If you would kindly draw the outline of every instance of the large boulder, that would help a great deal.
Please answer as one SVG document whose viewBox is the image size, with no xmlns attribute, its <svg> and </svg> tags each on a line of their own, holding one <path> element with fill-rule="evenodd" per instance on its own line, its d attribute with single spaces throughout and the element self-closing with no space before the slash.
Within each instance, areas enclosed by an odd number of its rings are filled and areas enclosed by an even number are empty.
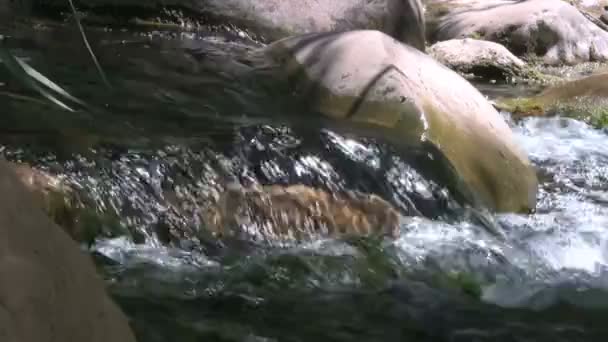
<svg viewBox="0 0 608 342">
<path fill-rule="evenodd" d="M 0 254 L 0 340 L 8 342 L 74 342 L 79 341 L 102 342 L 110 341 L 123 342 L 134 342 L 135 338 L 130 329 L 127 319 L 106 293 L 103 282 L 97 274 L 93 263 L 63 231 L 49 220 L 47 216 L 34 203 L 34 199 L 5 162 L 0 159 Z"/>
<path fill-rule="evenodd" d="M 482 78 L 488 80 L 506 80 L 526 76 L 527 72 L 526 64 L 522 60 L 515 56 L 503 46 L 497 43 L 481 40 L 467 38 L 463 39 L 455 39 L 439 42 L 434 44 L 428 49 L 428 53 L 440 62 L 451 69 L 463 74 L 471 74 L 476 77 Z"/>
<path fill-rule="evenodd" d="M 434 23 L 431 36 L 438 41 L 470 37 L 498 42 L 504 45 L 515 54 L 519 56 L 532 54 L 541 57 L 543 62 L 550 65 L 569 64 L 591 61 L 608 61 L 608 33 L 589 20 L 578 9 L 564 1 L 558 0 L 529 0 L 525 1 L 513 0 L 431 0 L 428 5 L 437 18 L 428 19 Z"/>
<path fill-rule="evenodd" d="M 213 22 L 233 24 L 238 27 L 252 31 L 270 41 L 297 34 L 358 29 L 377 29 L 420 49 L 424 49 L 424 20 L 420 0 L 255 0 L 86 0 L 75 1 L 80 8 L 91 9 L 113 6 L 119 8 L 139 8 L 146 10 L 168 6 L 183 8 L 199 17 Z M 38 4 L 47 5 L 66 6 L 67 0 L 37 0 Z"/>
<path fill-rule="evenodd" d="M 483 95 L 464 79 L 429 56 L 378 31 L 360 30 L 340 33 L 312 34 L 288 38 L 275 42 L 260 52 L 268 65 L 263 66 L 263 71 L 275 70 L 278 77 L 286 77 L 289 82 L 293 82 L 297 92 L 311 108 L 344 123 L 351 123 L 367 133 L 374 134 L 404 148 L 428 147 L 437 151 L 436 155 L 445 157 L 447 176 L 451 172 L 459 177 L 453 181 L 455 192 L 465 194 L 474 205 L 483 205 L 498 211 L 529 211 L 535 207 L 537 184 L 535 172 L 525 154 L 515 143 L 510 128 Z"/>
</svg>

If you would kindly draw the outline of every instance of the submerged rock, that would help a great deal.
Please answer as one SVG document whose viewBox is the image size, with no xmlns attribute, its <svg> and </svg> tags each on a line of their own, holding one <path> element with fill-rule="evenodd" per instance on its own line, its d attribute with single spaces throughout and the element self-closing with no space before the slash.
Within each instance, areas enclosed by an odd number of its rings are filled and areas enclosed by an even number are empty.
<svg viewBox="0 0 608 342">
<path fill-rule="evenodd" d="M 324 190 L 301 185 L 283 186 L 279 184 L 257 188 L 228 188 L 218 201 L 216 206 L 207 209 L 204 221 L 216 237 L 235 236 L 243 233 L 251 235 L 250 237 L 269 241 L 286 239 L 301 241 L 323 237 L 388 235 L 396 238 L 399 232 L 399 213 L 392 205 L 375 195 L 365 194 L 349 191 L 342 193 L 330 193 Z"/>
<path fill-rule="evenodd" d="M 95 267 L 87 255 L 82 253 L 75 242 L 61 229 L 51 222 L 41 209 L 34 205 L 35 201 L 10 168 L 4 161 L 0 161 L 0 253 L 0 336 L 2 341 L 47 341 L 134 342 L 135 338 L 129 327 L 128 320 L 105 292 L 104 283 L 96 273 Z"/>
<path fill-rule="evenodd" d="M 108 235 L 116 235 L 125 233 L 117 219 L 113 215 L 97 213 L 94 209 L 85 207 L 81 202 L 76 193 L 72 188 L 58 177 L 24 163 L 8 163 L 9 167 L 15 172 L 18 178 L 25 186 L 32 196 L 36 205 L 40 208 L 73 239 L 80 243 L 90 244 L 106 230 L 110 230 Z"/>
<path fill-rule="evenodd" d="M 466 202 L 500 211 L 528 211 L 535 208 L 537 185 L 536 175 L 525 153 L 514 141 L 512 132 L 506 123 L 482 94 L 463 78 L 427 55 L 377 31 L 360 30 L 341 33 L 312 34 L 293 37 L 275 42 L 260 52 L 268 63 L 263 70 L 275 70 L 278 77 L 286 77 L 293 85 L 299 95 L 311 108 L 343 123 L 348 123 L 404 149 L 430 143 L 450 164 L 432 172 L 443 173 L 448 187 L 467 198 Z"/>
<path fill-rule="evenodd" d="M 510 0 L 433 0 L 427 5 L 436 10 L 430 11 L 438 17 L 429 20 L 435 23 L 431 29 L 433 39 L 439 41 L 469 37 L 493 41 L 501 43 L 518 56 L 533 55 L 539 56 L 544 63 L 552 65 L 563 64 L 573 64 L 589 61 L 608 61 L 608 33 L 592 22 L 573 6 L 562 0 L 530 0 L 526 1 Z"/>
<path fill-rule="evenodd" d="M 166 6 L 181 8 L 187 10 L 195 16 L 217 24 L 230 24 L 253 32 L 270 41 L 291 35 L 315 32 L 338 31 L 357 29 L 376 29 L 385 32 L 422 50 L 424 49 L 424 20 L 420 0 L 259 0 L 126 0 L 122 1 L 110 0 L 79 0 L 77 5 L 82 9 L 91 9 L 109 7 L 122 8 L 137 12 L 139 7 L 143 15 L 151 9 L 159 10 Z M 39 5 L 67 6 L 67 0 L 38 0 Z"/>
<path fill-rule="evenodd" d="M 523 98 L 507 99 L 500 99 L 496 101 L 496 106 L 501 109 L 512 113 L 517 118 L 529 116 L 542 116 L 556 114 L 556 113 L 583 120 L 597 127 L 608 127 L 608 72 L 603 72 L 579 79 L 552 86 L 544 90 L 536 96 Z"/>
<path fill-rule="evenodd" d="M 517 77 L 526 77 L 527 71 L 525 62 L 515 56 L 503 46 L 497 43 L 486 41 L 467 38 L 465 39 L 455 39 L 439 42 L 429 47 L 428 53 L 440 62 L 451 69 L 463 74 L 472 74 L 477 77 L 487 80 L 508 80 Z"/>
</svg>

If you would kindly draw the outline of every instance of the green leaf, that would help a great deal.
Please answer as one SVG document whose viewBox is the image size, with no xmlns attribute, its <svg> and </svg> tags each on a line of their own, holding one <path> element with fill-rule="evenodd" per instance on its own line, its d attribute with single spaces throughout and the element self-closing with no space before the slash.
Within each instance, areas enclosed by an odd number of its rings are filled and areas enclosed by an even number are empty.
<svg viewBox="0 0 608 342">
<path fill-rule="evenodd" d="M 66 110 L 73 112 L 76 111 L 54 95 L 49 89 L 57 93 L 63 97 L 85 107 L 87 105 L 82 101 L 71 95 L 62 88 L 44 76 L 27 64 L 24 60 L 14 56 L 6 47 L 0 46 L 0 60 L 14 77 L 27 87 L 37 92 L 49 101 Z"/>
</svg>

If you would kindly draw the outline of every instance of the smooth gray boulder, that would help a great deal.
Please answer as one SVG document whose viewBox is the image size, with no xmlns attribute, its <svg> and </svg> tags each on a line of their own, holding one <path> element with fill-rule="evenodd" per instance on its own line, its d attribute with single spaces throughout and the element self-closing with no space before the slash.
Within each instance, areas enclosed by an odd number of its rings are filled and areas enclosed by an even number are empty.
<svg viewBox="0 0 608 342">
<path fill-rule="evenodd" d="M 451 69 L 463 74 L 470 74 L 488 80 L 502 80 L 509 79 L 520 76 L 524 76 L 526 64 L 500 44 L 488 41 L 467 38 L 463 39 L 455 39 L 439 42 L 434 44 L 426 51 L 437 60 Z"/>
<path fill-rule="evenodd" d="M 5 161 L 0 160 L 0 241 L 0 341 L 5 342 L 135 342 L 135 338 L 129 327 L 128 320 L 107 294 L 102 279 L 98 276 L 91 260 L 63 230 L 51 222 L 39 207 L 34 204 L 35 200 L 13 172 Z"/>
<path fill-rule="evenodd" d="M 600 28 L 584 16 L 578 9 L 564 1 L 555 0 L 430 0 L 426 5 L 437 18 L 429 19 L 434 22 L 432 36 L 434 40 L 439 41 L 469 37 L 493 41 L 501 43 L 517 56 L 534 55 L 541 57 L 543 62 L 548 65 L 573 64 L 590 61 L 608 61 L 608 33 Z"/>
<path fill-rule="evenodd" d="M 265 40 L 270 41 L 297 34 L 358 29 L 377 29 L 420 49 L 424 50 L 424 19 L 420 0 L 222 0 L 78 0 L 77 4 L 81 9 L 108 6 L 149 9 L 167 6 L 175 6 L 183 8 L 201 17 L 228 24 L 233 24 L 242 29 L 247 29 L 259 35 L 264 36 Z M 47 5 L 66 6 L 67 0 L 37 0 L 39 5 Z"/>
<path fill-rule="evenodd" d="M 341 33 L 312 34 L 287 38 L 276 42 L 259 52 L 268 64 L 261 67 L 262 71 L 274 70 L 279 77 L 285 77 L 313 109 L 342 122 L 368 128 L 399 147 L 431 146 L 448 161 L 463 185 L 454 187 L 474 195 L 471 203 L 499 211 L 525 212 L 535 208 L 537 188 L 536 175 L 526 155 L 514 141 L 512 132 L 504 120 L 482 94 L 463 78 L 429 56 L 378 31 L 359 30 Z"/>
</svg>

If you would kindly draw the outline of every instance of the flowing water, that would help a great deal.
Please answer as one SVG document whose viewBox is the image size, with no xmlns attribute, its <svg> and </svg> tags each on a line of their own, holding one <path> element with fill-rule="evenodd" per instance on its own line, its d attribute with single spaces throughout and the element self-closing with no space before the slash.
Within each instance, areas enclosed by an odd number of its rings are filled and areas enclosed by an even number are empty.
<svg viewBox="0 0 608 342">
<path fill-rule="evenodd" d="M 258 44 L 231 32 L 202 35 L 115 31 L 90 32 L 94 47 L 114 89 L 104 88 L 74 28 L 5 29 L 4 45 L 42 73 L 95 108 L 69 113 L 47 103 L 25 89 L 0 66 L 1 109 L 0 150 L 8 160 L 28 162 L 62 178 L 82 195 L 82 203 L 100 215 L 113 217 L 89 248 L 115 299 L 129 316 L 140 341 L 589 341 L 608 337 L 608 327 L 604 323 L 608 310 L 608 133 L 567 118 L 533 118 L 511 124 L 517 138 L 537 168 L 541 182 L 537 212 L 531 215 L 485 215 L 482 222 L 459 206 L 453 196 L 417 167 L 416 159 L 399 154 L 383 142 L 338 131 L 334 126 L 316 120 L 317 114 L 304 112 L 286 89 L 241 76 L 249 66 L 237 57 Z M 380 195 L 403 213 L 398 240 L 318 238 L 298 244 L 218 243 L 206 233 L 200 210 L 232 184 L 305 184 L 335 192 L 352 189 Z M 490 95 L 520 94 L 521 89 L 486 87 L 481 90 Z M 502 232 L 498 235 L 488 232 L 487 221 Z"/>
</svg>

